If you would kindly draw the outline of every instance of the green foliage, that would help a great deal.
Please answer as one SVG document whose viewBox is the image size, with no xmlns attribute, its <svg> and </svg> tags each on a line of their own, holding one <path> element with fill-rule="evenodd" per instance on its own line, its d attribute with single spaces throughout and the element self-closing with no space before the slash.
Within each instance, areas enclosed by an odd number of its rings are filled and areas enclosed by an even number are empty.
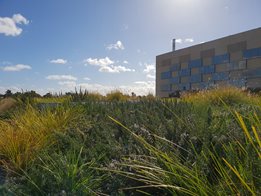
<svg viewBox="0 0 261 196">
<path fill-rule="evenodd" d="M 52 153 L 51 155 L 47 154 L 41 154 L 32 166 L 23 173 L 24 178 L 20 178 L 12 182 L 13 186 L 9 188 L 14 192 L 18 194 L 27 195 L 50 195 L 48 194 L 57 195 L 98 195 L 98 190 L 101 182 L 104 176 L 97 176 L 95 170 L 91 168 L 93 167 L 95 163 L 93 160 L 88 162 L 86 160 L 82 155 L 83 148 L 80 148 L 80 151 L 78 152 L 71 149 L 66 152 L 66 154 L 62 154 Z"/>
<path fill-rule="evenodd" d="M 261 181 L 260 144 L 260 118 L 261 114 L 260 101 L 260 96 L 248 94 L 239 90 L 224 89 L 190 95 L 186 95 L 180 99 L 171 99 L 159 100 L 150 95 L 146 97 L 126 96 L 119 92 L 112 92 L 105 97 L 85 91 L 70 93 L 63 97 L 33 98 L 33 105 L 20 104 L 18 108 L 7 117 L 0 120 L 0 185 L 0 194 L 19 195 L 93 195 L 98 194 L 121 195 L 239 195 L 260 194 Z"/>
<path fill-rule="evenodd" d="M 196 159 L 192 162 L 187 161 L 188 164 L 184 163 L 184 156 L 181 157 L 177 156 L 177 150 L 174 148 L 170 151 L 163 150 L 148 142 L 142 136 L 138 135 L 122 124 L 118 121 L 110 117 L 109 118 L 122 127 L 145 148 L 149 152 L 149 156 L 144 155 L 134 156 L 123 160 L 119 165 L 127 167 L 129 171 L 118 170 L 113 171 L 128 178 L 134 179 L 140 182 L 139 186 L 124 188 L 124 190 L 146 189 L 142 192 L 146 192 L 151 195 L 150 188 L 157 189 L 159 191 L 164 190 L 174 195 L 182 193 L 188 195 L 236 195 L 240 194 L 247 195 L 257 195 L 260 193 L 261 177 L 261 143 L 258 131 L 261 127 L 260 120 L 256 115 L 252 116 L 252 134 L 248 129 L 242 117 L 237 113 L 235 113 L 244 133 L 245 138 L 236 139 L 232 134 L 233 139 L 229 141 L 221 140 L 215 142 L 217 143 L 212 143 L 212 147 L 205 150 L 197 151 L 195 146 L 192 140 L 187 141 L 187 145 L 192 147 L 195 151 L 190 151 L 184 146 L 178 145 L 162 138 L 165 142 L 163 145 L 167 146 L 170 144 L 187 151 L 187 154 L 191 154 Z M 204 164 L 202 161 L 208 162 L 209 171 L 211 176 L 204 172 Z M 223 149 L 223 152 L 218 151 Z"/>
</svg>

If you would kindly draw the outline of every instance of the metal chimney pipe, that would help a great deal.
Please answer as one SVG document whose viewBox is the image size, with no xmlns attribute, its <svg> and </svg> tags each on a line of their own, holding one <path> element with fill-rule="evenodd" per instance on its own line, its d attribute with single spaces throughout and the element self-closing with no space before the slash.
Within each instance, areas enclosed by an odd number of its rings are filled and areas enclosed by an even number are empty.
<svg viewBox="0 0 261 196">
<path fill-rule="evenodd" d="M 173 39 L 172 42 L 172 51 L 175 51 L 176 39 Z"/>
</svg>

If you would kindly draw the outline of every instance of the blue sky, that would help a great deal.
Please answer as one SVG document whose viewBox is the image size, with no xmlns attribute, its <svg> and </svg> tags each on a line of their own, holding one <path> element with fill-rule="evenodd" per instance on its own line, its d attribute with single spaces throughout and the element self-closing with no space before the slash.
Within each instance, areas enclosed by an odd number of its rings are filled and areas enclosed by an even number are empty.
<svg viewBox="0 0 261 196">
<path fill-rule="evenodd" d="M 69 0 L 0 0 L 0 93 L 4 93 L 8 89 L 15 91 L 35 90 L 41 94 L 49 92 L 60 92 L 73 91 L 76 87 L 99 92 L 104 94 L 115 89 L 119 89 L 127 93 L 133 92 L 140 94 L 154 93 L 155 87 L 155 59 L 156 55 L 171 51 L 171 39 L 177 38 L 177 49 L 259 27 L 261 26 L 261 0 L 109 0 L 79 0 L 75 1 Z"/>
</svg>

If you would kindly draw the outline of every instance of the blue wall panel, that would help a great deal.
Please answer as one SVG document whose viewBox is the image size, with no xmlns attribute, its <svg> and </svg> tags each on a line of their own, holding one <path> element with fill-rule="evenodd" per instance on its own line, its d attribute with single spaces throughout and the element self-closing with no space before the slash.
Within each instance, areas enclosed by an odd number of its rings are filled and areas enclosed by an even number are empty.
<svg viewBox="0 0 261 196">
<path fill-rule="evenodd" d="M 220 64 L 229 62 L 229 54 L 222 54 L 224 55 L 220 55 L 212 57 L 212 63 L 215 64 Z"/>
<path fill-rule="evenodd" d="M 180 69 L 179 75 L 182 76 L 189 76 L 190 74 L 190 69 L 182 69 L 181 71 Z"/>
<path fill-rule="evenodd" d="M 201 73 L 205 74 L 209 74 L 214 73 L 214 65 L 208 65 L 210 66 L 205 66 L 201 67 Z"/>
<path fill-rule="evenodd" d="M 171 77 L 171 71 L 166 71 L 168 72 L 162 72 L 161 75 L 161 79 L 170 79 Z"/>
<path fill-rule="evenodd" d="M 261 57 L 261 48 L 255 48 L 247 50 L 246 49 L 243 53 L 243 56 L 245 59 L 257 57 Z"/>
<path fill-rule="evenodd" d="M 199 67 L 202 66 L 202 60 L 200 59 L 195 59 L 197 60 L 192 60 L 190 61 L 188 67 L 189 65 L 189 68 Z"/>
<path fill-rule="evenodd" d="M 213 75 L 213 79 L 217 81 L 222 80 L 228 80 L 229 79 L 229 75 L 228 72 L 223 72 L 219 73 L 214 73 Z"/>
<path fill-rule="evenodd" d="M 180 79 L 179 81 L 179 77 L 174 77 L 170 79 L 170 83 L 172 84 L 176 84 L 179 83 Z"/>
</svg>

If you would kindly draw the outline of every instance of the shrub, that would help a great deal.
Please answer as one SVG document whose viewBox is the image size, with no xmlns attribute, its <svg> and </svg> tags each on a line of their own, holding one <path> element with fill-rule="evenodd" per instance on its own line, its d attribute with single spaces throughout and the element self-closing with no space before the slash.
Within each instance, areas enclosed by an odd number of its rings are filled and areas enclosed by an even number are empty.
<svg viewBox="0 0 261 196">
<path fill-rule="evenodd" d="M 118 90 L 114 90 L 116 91 L 113 91 L 109 93 L 106 95 L 106 99 L 109 101 L 127 101 L 129 97 L 128 96 L 123 94 L 123 93 Z"/>
</svg>

